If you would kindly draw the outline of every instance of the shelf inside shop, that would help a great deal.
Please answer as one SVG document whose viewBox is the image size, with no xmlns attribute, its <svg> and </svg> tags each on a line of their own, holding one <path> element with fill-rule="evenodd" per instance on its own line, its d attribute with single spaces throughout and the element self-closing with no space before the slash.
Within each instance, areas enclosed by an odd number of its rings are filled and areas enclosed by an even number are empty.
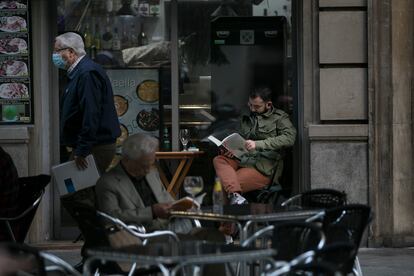
<svg viewBox="0 0 414 276">
<path fill-rule="evenodd" d="M 209 110 L 211 109 L 211 105 L 179 105 L 179 109 L 187 109 L 191 110 L 202 109 L 209 109 Z M 163 105 L 164 109 L 172 109 L 172 106 L 170 105 Z"/>
<path fill-rule="evenodd" d="M 185 125 L 198 126 L 207 125 L 211 125 L 212 122 L 194 122 L 196 121 L 186 122 L 180 121 L 180 125 Z M 173 124 L 170 122 L 164 122 L 164 124 L 169 126 Z"/>
</svg>

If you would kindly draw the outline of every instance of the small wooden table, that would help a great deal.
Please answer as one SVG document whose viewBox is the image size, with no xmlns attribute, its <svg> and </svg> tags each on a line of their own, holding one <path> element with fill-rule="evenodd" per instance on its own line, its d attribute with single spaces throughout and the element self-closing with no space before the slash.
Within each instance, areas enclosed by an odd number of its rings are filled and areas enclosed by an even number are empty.
<svg viewBox="0 0 414 276">
<path fill-rule="evenodd" d="M 182 151 L 178 152 L 156 152 L 156 158 L 159 160 L 163 159 L 176 160 L 181 160 L 172 178 L 171 182 L 169 182 L 164 172 L 157 162 L 157 166 L 160 176 L 161 180 L 169 193 L 175 198 L 176 198 L 178 191 L 181 186 L 184 179 L 188 172 L 195 157 L 201 156 L 205 152 L 201 151 Z"/>
</svg>

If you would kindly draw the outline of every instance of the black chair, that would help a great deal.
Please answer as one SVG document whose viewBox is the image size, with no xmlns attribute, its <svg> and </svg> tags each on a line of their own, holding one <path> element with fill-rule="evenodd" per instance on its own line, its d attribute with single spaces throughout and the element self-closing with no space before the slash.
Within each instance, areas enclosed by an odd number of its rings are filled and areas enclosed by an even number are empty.
<svg viewBox="0 0 414 276">
<path fill-rule="evenodd" d="M 76 200 L 65 198 L 61 198 L 63 204 L 78 226 L 84 239 L 84 244 L 81 250 L 82 262 L 76 265 L 77 269 L 81 272 L 84 260 L 88 257 L 87 250 L 91 248 L 102 247 L 109 247 L 110 245 L 106 230 L 96 212 L 96 208 L 90 205 L 89 200 Z M 123 273 L 119 266 L 114 263 L 99 264 L 99 272 L 104 273 L 112 274 Z M 78 195 L 77 195 L 79 197 L 83 197 Z"/>
<path fill-rule="evenodd" d="M 345 275 L 350 271 L 352 271 L 354 264 L 356 253 L 357 248 L 352 244 L 348 242 L 335 242 L 325 246 L 321 249 L 315 251 L 314 262 L 321 262 L 328 263 L 335 267 L 337 271 L 339 271 Z"/>
<path fill-rule="evenodd" d="M 280 206 L 287 207 L 310 208 L 331 208 L 339 206 L 345 205 L 347 201 L 347 197 L 345 193 L 332 189 L 314 189 L 294 196 L 283 202 Z"/>
<path fill-rule="evenodd" d="M 304 264 L 300 264 L 293 266 L 289 267 L 289 270 L 285 273 L 279 274 L 277 275 L 290 276 L 304 275 L 321 276 L 339 276 L 344 275 L 339 271 L 332 265 L 328 263 L 320 262 L 310 262 L 312 263 Z"/>
<path fill-rule="evenodd" d="M 360 204 L 351 204 L 333 208 L 323 211 L 320 215 L 316 215 L 315 218 L 322 218 L 322 228 L 326 236 L 326 244 L 328 245 L 340 242 L 346 242 L 352 244 L 355 249 L 352 258 L 354 265 L 354 269 L 347 265 L 347 274 L 352 272 L 357 275 L 362 275 L 362 273 L 357 256 L 358 250 L 364 233 L 372 218 L 371 208 L 369 206 Z"/>
<path fill-rule="evenodd" d="M 281 153 L 284 157 L 283 163 L 279 167 L 275 168 L 273 175 L 271 177 L 271 183 L 267 186 L 261 189 L 251 191 L 243 194 L 244 197 L 251 203 L 261 203 L 279 205 L 291 196 L 292 188 L 290 184 L 292 181 L 291 177 L 292 173 L 291 169 L 292 157 L 292 153 L 291 149 L 284 149 Z M 281 170 L 282 174 L 278 180 L 278 175 Z"/>
<path fill-rule="evenodd" d="M 18 192 L 18 200 L 15 214 L 11 216 L 6 216 L 0 217 L 0 221 L 3 225 L 0 228 L 0 240 L 5 241 L 24 242 L 37 209 L 41 201 L 45 188 L 49 183 L 51 178 L 50 175 L 37 175 L 39 176 L 22 177 L 18 179 L 18 183 L 19 187 Z"/>
<path fill-rule="evenodd" d="M 258 231 L 242 243 L 242 246 L 249 246 L 258 239 L 271 236 L 271 247 L 277 251 L 277 253 L 274 257 L 275 260 L 280 261 L 290 261 L 301 254 L 308 251 L 320 249 L 325 245 L 325 237 L 320 227 L 312 223 L 300 222 L 287 222 L 285 223 L 271 225 Z"/>
<path fill-rule="evenodd" d="M 272 248 L 277 249 L 277 255 L 274 257 L 278 260 L 289 261 L 301 254 L 308 251 L 322 248 L 325 243 L 325 238 L 323 233 L 319 227 L 313 224 L 304 222 L 288 222 L 290 223 L 276 224 L 273 231 L 272 242 Z"/>
</svg>

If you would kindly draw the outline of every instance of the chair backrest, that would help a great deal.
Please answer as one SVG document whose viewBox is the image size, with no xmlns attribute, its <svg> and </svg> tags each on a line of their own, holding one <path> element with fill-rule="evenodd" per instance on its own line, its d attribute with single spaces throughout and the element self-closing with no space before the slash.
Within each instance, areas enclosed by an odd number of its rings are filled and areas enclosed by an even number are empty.
<svg viewBox="0 0 414 276">
<path fill-rule="evenodd" d="M 304 192 L 298 195 L 294 196 L 282 203 L 282 206 L 292 206 L 292 205 L 304 208 L 331 208 L 344 205 L 346 204 L 347 200 L 346 194 L 337 190 L 324 188 L 325 189 L 315 189 Z"/>
<path fill-rule="evenodd" d="M 317 250 L 315 253 L 314 260 L 317 262 L 323 262 L 331 264 L 336 267 L 336 269 L 340 271 L 345 275 L 352 272 L 353 267 L 356 255 L 357 248 L 352 244 L 348 242 L 336 242 L 338 243 L 333 243 L 326 245 L 321 249 Z"/>
<path fill-rule="evenodd" d="M 320 248 L 324 245 L 325 239 L 321 228 L 313 224 L 304 222 L 287 222 L 289 223 L 275 224 L 274 227 L 272 239 L 272 246 L 277 252 L 276 259 L 279 260 L 289 261 L 302 253 Z"/>
<path fill-rule="evenodd" d="M 347 200 L 346 193 L 332 189 L 314 189 L 309 191 L 302 193 L 302 207 L 309 207 L 326 208 L 330 208 L 345 205 Z"/>
<path fill-rule="evenodd" d="M 96 209 L 87 204 L 77 203 L 79 204 L 71 206 L 71 214 L 78 226 L 84 238 L 86 247 L 91 248 L 91 247 L 110 246 L 107 238 L 107 233 L 105 232 L 105 228 L 100 219 L 96 213 Z M 83 256 L 86 252 L 81 252 Z"/>
<path fill-rule="evenodd" d="M 338 242 L 350 242 L 357 248 L 359 247 L 363 234 L 371 219 L 371 209 L 369 206 L 360 204 L 350 204 L 326 210 L 322 222 L 322 227 L 327 239 L 327 244 Z"/>
<path fill-rule="evenodd" d="M 50 175 L 37 175 L 39 176 L 22 177 L 18 179 L 18 185 L 19 185 L 17 198 L 18 202 L 14 215 L 6 218 L 0 218 L 0 219 L 4 225 L 0 228 L 0 240 L 5 241 L 11 241 L 24 242 L 25 238 L 27 234 L 43 195 L 44 189 L 50 181 Z"/>
</svg>

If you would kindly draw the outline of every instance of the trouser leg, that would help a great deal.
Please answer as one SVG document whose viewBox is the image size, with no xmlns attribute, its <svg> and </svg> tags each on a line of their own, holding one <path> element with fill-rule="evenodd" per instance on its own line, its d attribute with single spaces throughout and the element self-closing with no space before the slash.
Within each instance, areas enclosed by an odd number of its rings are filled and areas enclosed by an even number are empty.
<svg viewBox="0 0 414 276">
<path fill-rule="evenodd" d="M 255 190 L 261 189 L 265 187 L 270 184 L 271 180 L 270 178 L 260 173 L 260 172 L 253 168 L 239 168 L 236 172 L 241 189 L 241 192 L 244 193 Z"/>
<path fill-rule="evenodd" d="M 239 162 L 221 155 L 219 155 L 213 159 L 213 164 L 215 168 L 216 174 L 219 178 L 224 189 L 226 193 L 241 192 L 241 188 L 236 171 L 239 166 Z"/>
<path fill-rule="evenodd" d="M 116 151 L 116 145 L 115 143 L 113 144 L 101 145 L 97 145 L 92 147 L 91 152 L 94 158 L 97 167 L 100 173 L 101 174 L 105 173 L 106 169 L 108 168 L 112 161 L 115 155 Z M 74 159 L 74 152 L 73 149 L 69 157 L 69 161 Z"/>
<path fill-rule="evenodd" d="M 101 145 L 97 145 L 93 147 L 91 151 L 95 159 L 96 164 L 101 174 L 103 174 L 109 166 L 111 163 L 115 155 L 116 151 L 116 145 L 115 143 L 113 144 Z"/>
</svg>

